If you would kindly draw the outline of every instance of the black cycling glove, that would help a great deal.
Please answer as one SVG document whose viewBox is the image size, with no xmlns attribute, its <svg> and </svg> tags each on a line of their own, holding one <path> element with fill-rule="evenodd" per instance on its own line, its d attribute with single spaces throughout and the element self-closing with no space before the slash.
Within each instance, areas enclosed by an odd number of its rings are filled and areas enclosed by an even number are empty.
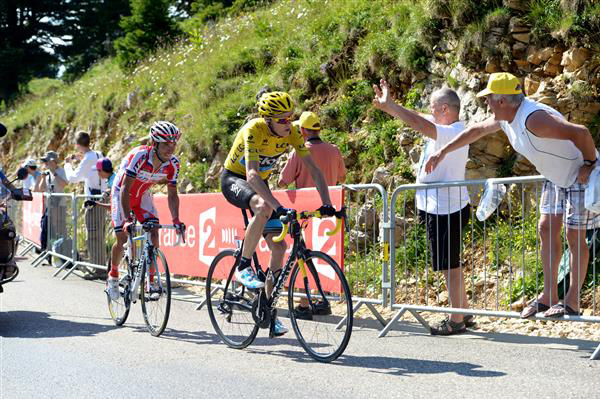
<svg viewBox="0 0 600 399">
<path fill-rule="evenodd" d="M 328 217 L 335 216 L 336 212 L 335 208 L 331 205 L 322 205 L 318 210 L 323 217 Z"/>
<path fill-rule="evenodd" d="M 279 206 L 275 211 L 275 217 L 278 218 L 282 216 L 286 216 L 290 209 L 286 208 L 282 206 Z"/>
</svg>

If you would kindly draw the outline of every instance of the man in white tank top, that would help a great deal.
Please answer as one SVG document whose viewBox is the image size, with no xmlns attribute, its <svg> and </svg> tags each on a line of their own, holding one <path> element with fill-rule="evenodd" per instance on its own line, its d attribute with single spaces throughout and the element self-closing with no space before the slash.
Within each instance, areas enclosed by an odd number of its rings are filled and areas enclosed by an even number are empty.
<svg viewBox="0 0 600 399">
<path fill-rule="evenodd" d="M 447 154 L 484 136 L 500 130 L 504 131 L 515 150 L 527 158 L 548 181 L 544 185 L 540 202 L 540 220 L 538 228 L 541 240 L 541 248 L 544 273 L 544 291 L 522 311 L 521 317 L 526 318 L 535 315 L 537 311 L 545 311 L 544 316 L 553 317 L 579 313 L 579 292 L 586 275 L 589 257 L 589 252 L 585 238 L 585 230 L 600 227 L 600 214 L 591 213 L 584 208 L 584 190 L 590 174 L 597 160 L 597 153 L 592 136 L 586 127 L 568 122 L 558 111 L 524 97 L 519 80 L 510 73 L 495 73 L 490 76 L 487 87 L 477 95 L 485 98 L 494 116 L 482 122 L 472 125 L 445 146 L 432 155 L 426 165 L 426 172 L 432 172 Z M 557 276 L 558 265 L 561 258 L 561 243 L 560 236 L 563 220 L 566 224 L 566 236 L 571 253 L 570 288 L 562 303 L 558 303 Z"/>
</svg>

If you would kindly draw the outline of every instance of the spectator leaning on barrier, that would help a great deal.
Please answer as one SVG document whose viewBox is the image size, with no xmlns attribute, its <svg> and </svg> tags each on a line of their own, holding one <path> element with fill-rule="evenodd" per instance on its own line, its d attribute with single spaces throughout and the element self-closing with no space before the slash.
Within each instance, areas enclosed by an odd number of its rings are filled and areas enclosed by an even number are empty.
<svg viewBox="0 0 600 399">
<path fill-rule="evenodd" d="M 23 182 L 23 188 L 31 191 L 35 191 L 37 185 L 42 176 L 40 172 L 37 169 L 37 164 L 35 160 L 30 158 L 21 165 L 25 167 L 29 175 Z"/>
<path fill-rule="evenodd" d="M 42 249 L 46 249 L 48 240 L 52 243 L 56 239 L 67 239 L 66 228 L 66 203 L 65 198 L 51 196 L 45 199 L 44 215 L 42 216 L 41 227 L 41 239 Z M 34 191 L 45 192 L 49 194 L 56 193 L 64 193 L 64 189 L 67 183 L 66 173 L 64 169 L 58 165 L 58 154 L 53 151 L 48 151 L 45 156 L 40 159 L 46 168 Z"/>
<path fill-rule="evenodd" d="M 346 172 L 343 158 L 341 153 L 337 146 L 323 141 L 320 137 L 320 122 L 318 116 L 312 112 L 303 112 L 298 121 L 292 123 L 300 129 L 305 140 L 305 144 L 329 187 L 345 182 Z M 294 181 L 296 189 L 312 187 L 316 187 L 309 170 L 294 149 L 281 173 L 278 183 L 279 187 L 285 188 Z M 308 299 L 302 298 L 298 307 L 294 309 L 295 317 L 299 319 L 308 320 L 312 320 L 312 312 L 308 305 Z"/>
<path fill-rule="evenodd" d="M 460 258 L 462 234 L 464 227 L 468 224 L 470 213 L 469 199 L 466 187 L 452 187 L 454 188 L 416 190 L 416 202 L 420 221 L 426 225 L 433 269 L 442 272 L 446 280 L 450 305 L 455 308 L 468 308 L 468 304 Z M 468 158 L 468 146 L 463 147 L 447 158 L 434 174 L 427 175 L 424 170 L 424 165 L 430 154 L 457 136 L 464 128 L 464 123 L 459 121 L 460 99 L 454 90 L 444 87 L 432 93 L 430 100 L 431 115 L 420 114 L 395 103 L 389 93 L 389 85 L 384 79 L 380 81 L 381 86 L 374 85 L 375 96 L 373 103 L 375 107 L 401 120 L 415 130 L 426 136 L 426 143 L 419 164 L 417 183 L 425 183 L 451 181 L 462 181 L 465 177 L 465 169 Z M 465 332 L 466 324 L 473 325 L 472 317 L 459 314 L 451 314 L 448 319 L 431 328 L 432 335 L 447 335 Z"/>
<path fill-rule="evenodd" d="M 65 164 L 65 169 L 68 181 L 72 183 L 84 181 L 84 191 L 85 195 L 100 195 L 107 190 L 107 182 L 98 175 L 95 165 L 98 160 L 103 157 L 102 153 L 98 151 L 94 151 L 90 149 L 90 137 L 88 133 L 84 132 L 78 132 L 76 139 L 76 146 L 79 154 L 74 154 L 68 157 Z M 85 219 L 87 234 L 87 246 L 90 262 L 99 265 L 105 265 L 106 261 L 105 235 L 106 215 L 106 210 L 101 207 L 92 206 L 85 206 Z M 103 278 L 106 274 L 106 272 L 90 268 L 88 271 L 88 278 Z M 76 159 L 81 159 L 81 160 L 76 170 L 71 163 Z"/>
<path fill-rule="evenodd" d="M 96 163 L 96 169 L 98 174 L 101 179 L 106 179 L 107 183 L 108 189 L 102 193 L 102 201 L 94 201 L 95 205 L 101 206 L 109 211 L 111 207 L 110 200 L 110 193 L 114 181 L 115 175 L 112 163 L 109 158 L 100 158 Z"/>
<path fill-rule="evenodd" d="M 532 316 L 538 311 L 545 311 L 544 317 L 557 317 L 579 313 L 579 293 L 586 274 L 589 257 L 585 230 L 600 227 L 600 215 L 587 211 L 584 206 L 584 190 L 590 174 L 596 162 L 598 153 L 591 135 L 586 127 L 568 122 L 559 112 L 543 104 L 527 99 L 522 92 L 520 81 L 510 73 L 495 73 L 490 75 L 487 87 L 477 95 L 484 97 L 494 116 L 482 122 L 472 125 L 452 141 L 432 155 L 426 166 L 428 172 L 432 172 L 449 153 L 471 143 L 488 134 L 503 130 L 515 150 L 527 158 L 548 181 L 544 184 L 540 201 L 540 219 L 538 227 L 540 236 L 544 279 L 543 293 L 525 307 L 520 315 L 524 318 Z M 561 257 L 561 244 L 560 239 L 563 220 L 566 224 L 566 235 L 570 251 L 570 288 L 563 301 L 558 303 L 557 277 L 558 267 Z"/>
<path fill-rule="evenodd" d="M 299 120 L 293 123 L 298 126 L 305 140 L 305 144 L 323 175 L 328 186 L 334 186 L 345 181 L 346 171 L 342 155 L 338 147 L 333 144 L 323 141 L 320 136 L 320 132 L 321 128 L 318 116 L 312 112 L 303 112 Z M 278 183 L 279 187 L 286 187 L 294 181 L 297 188 L 316 187 L 307 167 L 303 163 L 294 149 L 281 173 Z"/>
</svg>

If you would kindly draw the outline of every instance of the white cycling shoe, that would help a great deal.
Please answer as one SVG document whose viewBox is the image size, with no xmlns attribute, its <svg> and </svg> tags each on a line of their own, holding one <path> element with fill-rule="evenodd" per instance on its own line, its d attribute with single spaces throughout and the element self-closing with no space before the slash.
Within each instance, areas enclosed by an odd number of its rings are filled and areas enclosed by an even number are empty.
<svg viewBox="0 0 600 399">
<path fill-rule="evenodd" d="M 109 296 L 111 300 L 118 300 L 120 296 L 119 283 L 119 282 L 118 278 L 110 277 L 107 280 L 107 286 L 106 291 Z"/>
</svg>

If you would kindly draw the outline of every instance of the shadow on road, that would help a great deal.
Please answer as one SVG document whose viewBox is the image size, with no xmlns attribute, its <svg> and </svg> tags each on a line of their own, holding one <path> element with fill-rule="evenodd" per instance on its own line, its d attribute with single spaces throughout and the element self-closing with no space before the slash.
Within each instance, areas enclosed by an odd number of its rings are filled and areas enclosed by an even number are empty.
<svg viewBox="0 0 600 399">
<path fill-rule="evenodd" d="M 333 365 L 366 369 L 371 372 L 388 375 L 403 376 L 419 374 L 437 374 L 454 373 L 462 376 L 482 378 L 497 377 L 501 377 L 506 375 L 506 373 L 497 371 L 487 370 L 482 370 L 480 365 L 464 362 L 451 362 L 413 359 L 379 356 L 363 356 L 343 355 L 331 364 Z M 302 351 L 280 350 L 266 351 L 266 352 L 272 355 L 290 358 L 295 361 L 305 363 L 314 363 L 315 361 L 309 355 Z M 251 352 L 264 354 L 265 351 L 255 350 L 250 350 Z"/>
<path fill-rule="evenodd" d="M 221 343 L 220 338 L 216 334 L 210 333 L 203 331 L 189 331 L 179 330 L 168 327 L 161 335 L 160 338 L 173 340 L 187 342 L 195 344 L 210 344 Z M 149 333 L 145 327 L 140 327 L 139 330 L 140 332 Z"/>
<path fill-rule="evenodd" d="M 516 333 L 509 333 L 487 332 L 475 329 L 469 329 L 467 334 L 450 338 L 448 337 L 430 337 L 435 340 L 444 339 L 481 339 L 493 342 L 523 345 L 530 345 L 543 346 L 548 349 L 565 351 L 578 352 L 582 353 L 582 357 L 588 357 L 595 350 L 599 343 L 594 341 L 588 340 L 569 338 L 545 337 L 532 336 Z M 414 334 L 429 335 L 428 331 L 419 324 L 403 321 L 395 324 L 389 334 L 382 339 L 394 338 L 393 331 L 397 332 Z M 379 325 L 375 321 L 371 321 L 369 327 L 378 329 Z"/>
<path fill-rule="evenodd" d="M 165 331 L 161 336 L 161 338 L 179 340 L 196 344 L 220 344 L 226 347 L 226 345 L 217 334 L 205 331 L 188 331 L 178 330 L 167 327 Z M 284 338 L 280 337 L 273 339 L 266 337 L 257 336 L 255 340 L 250 345 L 250 347 L 254 346 L 254 347 L 258 346 L 271 347 L 275 344 L 288 345 L 298 345 L 297 339 L 293 338 Z M 140 327 L 139 332 L 148 332 L 144 327 Z"/>
<path fill-rule="evenodd" d="M 23 311 L 10 311 L 6 312 L 0 312 L 0 336 L 10 338 L 51 338 L 81 336 L 91 336 L 114 329 L 114 325 L 105 325 L 96 323 L 78 322 L 52 318 L 51 314 L 45 312 Z"/>
</svg>

